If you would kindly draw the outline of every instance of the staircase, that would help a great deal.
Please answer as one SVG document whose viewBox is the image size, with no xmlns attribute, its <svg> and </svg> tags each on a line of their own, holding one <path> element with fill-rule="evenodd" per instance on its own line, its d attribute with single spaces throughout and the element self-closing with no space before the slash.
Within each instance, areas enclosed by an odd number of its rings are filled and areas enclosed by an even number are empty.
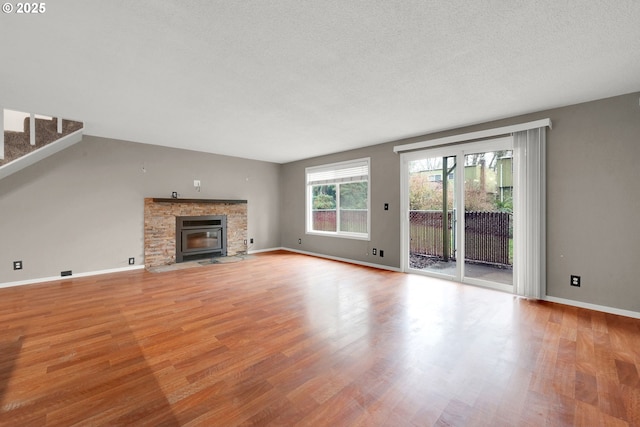
<svg viewBox="0 0 640 427">
<path fill-rule="evenodd" d="M 0 179 L 10 175 L 82 140 L 83 122 L 54 118 L 45 118 L 37 117 L 33 114 L 15 112 L 11 110 L 2 110 L 0 117 L 0 128 L 4 131 L 0 140 Z M 22 129 L 11 129 L 6 117 L 17 117 L 24 116 L 22 123 Z"/>
</svg>

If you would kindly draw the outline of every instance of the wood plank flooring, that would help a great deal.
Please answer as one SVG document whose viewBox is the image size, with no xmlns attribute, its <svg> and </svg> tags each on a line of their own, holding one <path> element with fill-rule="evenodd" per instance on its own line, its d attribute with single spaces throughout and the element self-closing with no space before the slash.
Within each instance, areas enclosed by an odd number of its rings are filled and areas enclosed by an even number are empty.
<svg viewBox="0 0 640 427">
<path fill-rule="evenodd" d="M 584 426 L 640 426 L 640 320 L 549 303 L 522 300 L 507 294 L 419 276 L 384 271 L 280 251 L 262 254 L 246 261 L 164 273 L 137 271 L 0 289 L 0 426 L 92 426 L 96 425 L 203 426 Z"/>
</svg>

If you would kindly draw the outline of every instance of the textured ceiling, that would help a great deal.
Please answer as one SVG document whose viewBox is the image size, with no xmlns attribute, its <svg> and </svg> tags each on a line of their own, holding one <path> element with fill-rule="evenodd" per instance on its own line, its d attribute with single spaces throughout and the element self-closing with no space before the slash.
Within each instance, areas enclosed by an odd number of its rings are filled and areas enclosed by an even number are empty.
<svg viewBox="0 0 640 427">
<path fill-rule="evenodd" d="M 84 120 L 86 134 L 282 163 L 407 137 L 640 90 L 640 2 L 635 0 L 583 1 L 538 0 L 534 1 L 292 0 L 220 1 L 120 0 L 61 0 L 47 3 L 44 15 L 0 14 L 0 107 Z"/>
</svg>

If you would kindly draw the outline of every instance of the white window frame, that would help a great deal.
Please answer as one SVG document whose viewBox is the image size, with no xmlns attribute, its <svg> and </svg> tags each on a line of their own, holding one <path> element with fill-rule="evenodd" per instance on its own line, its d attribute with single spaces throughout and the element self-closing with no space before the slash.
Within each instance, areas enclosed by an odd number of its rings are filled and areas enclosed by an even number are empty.
<svg viewBox="0 0 640 427">
<path fill-rule="evenodd" d="M 305 205 L 305 216 L 306 234 L 363 240 L 370 240 L 371 224 L 371 176 L 370 157 L 304 168 L 305 169 L 305 190 L 306 194 Z M 340 218 L 340 202 L 339 185 L 352 182 L 367 182 L 367 233 L 344 232 L 339 230 Z M 336 225 L 337 231 L 320 231 L 312 229 L 313 223 L 312 217 L 313 213 L 313 197 L 312 188 L 316 185 L 336 185 Z M 353 175 L 353 171 L 360 170 L 357 175 Z M 322 177 L 321 181 L 313 180 L 315 178 Z"/>
</svg>

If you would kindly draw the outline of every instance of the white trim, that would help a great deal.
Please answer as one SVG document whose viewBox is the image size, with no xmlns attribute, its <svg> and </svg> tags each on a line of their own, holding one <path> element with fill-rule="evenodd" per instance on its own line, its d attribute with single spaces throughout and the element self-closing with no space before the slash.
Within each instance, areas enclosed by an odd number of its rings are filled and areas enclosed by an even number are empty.
<svg viewBox="0 0 640 427">
<path fill-rule="evenodd" d="M 511 134 L 516 132 L 548 126 L 550 129 L 552 126 L 551 118 L 541 119 L 541 120 L 485 130 L 450 136 L 408 144 L 394 146 L 393 151 L 396 153 L 407 151 L 434 147 L 443 145 L 469 141 L 477 139 L 489 138 L 498 136 Z"/>
<path fill-rule="evenodd" d="M 4 109 L 0 107 L 0 156 L 0 160 L 4 159 L 5 144 L 4 137 Z"/>
<path fill-rule="evenodd" d="M 70 276 L 56 276 L 25 280 L 12 282 L 0 283 L 0 288 L 4 288 L 18 286 L 57 281 L 66 280 L 83 277 L 87 277 L 105 274 L 139 270 L 144 269 L 145 265 L 137 265 L 133 266 L 130 266 L 118 268 L 73 274 Z"/>
<path fill-rule="evenodd" d="M 357 159 L 335 163 L 309 167 L 305 168 L 306 182 L 309 185 L 321 185 L 327 183 L 331 184 L 336 183 L 356 181 L 367 181 L 370 175 L 370 157 Z"/>
<path fill-rule="evenodd" d="M 588 309 L 616 315 L 624 316 L 633 318 L 640 319 L 640 312 L 638 312 L 611 307 L 567 299 L 549 296 L 548 295 L 542 298 L 545 301 L 572 306 L 580 308 Z"/>
<path fill-rule="evenodd" d="M 344 232 L 319 231 L 308 231 L 304 234 L 328 237 L 343 238 L 355 240 L 361 240 L 370 241 L 370 235 L 362 233 Z"/>
<path fill-rule="evenodd" d="M 334 163 L 315 166 L 305 168 L 305 234 L 310 235 L 318 235 L 328 237 L 336 237 L 369 241 L 371 234 L 371 190 L 372 186 L 371 177 L 371 157 L 361 158 Z M 360 233 L 339 231 L 321 231 L 312 229 L 313 223 L 312 217 L 313 213 L 312 203 L 313 195 L 312 197 L 313 186 L 320 185 L 336 185 L 336 202 L 337 228 L 339 228 L 340 222 L 340 193 L 339 186 L 348 182 L 367 182 L 367 233 Z M 362 175 L 355 175 L 349 178 L 349 175 L 341 177 L 337 176 L 330 179 L 323 179 L 315 181 L 310 181 L 310 175 L 315 173 L 364 168 L 366 165 L 366 176 L 361 174 L 363 171 L 358 172 Z"/>
<path fill-rule="evenodd" d="M 246 253 L 249 254 L 254 254 L 266 252 L 270 252 L 280 250 L 286 250 L 285 248 L 281 247 L 273 247 L 275 248 L 270 248 L 255 250 L 251 250 Z"/>
<path fill-rule="evenodd" d="M 30 122 L 29 120 L 30 126 L 30 145 L 35 146 L 36 144 L 36 137 L 35 114 L 31 113 L 30 116 Z"/>
<path fill-rule="evenodd" d="M 464 254 L 466 254 L 465 238 L 465 202 L 465 159 L 466 151 L 463 149 L 455 153 L 456 165 L 460 165 L 461 167 L 456 166 L 454 183 L 455 187 L 454 194 L 454 224 L 453 224 L 456 242 L 455 242 L 457 250 L 455 254 L 457 259 L 461 262 L 456 261 L 457 274 L 461 281 L 466 280 L 465 274 L 466 274 L 465 268 L 466 264 Z M 492 151 L 487 149 L 479 149 L 483 152 Z M 461 148 L 470 145 L 477 143 L 464 144 Z M 504 138 L 498 138 L 501 140 Z"/>
<path fill-rule="evenodd" d="M 114 273 L 141 270 L 145 269 L 144 265 L 130 266 L 75 274 L 71 276 L 67 276 L 61 277 L 57 276 L 11 282 L 0 283 L 0 288 L 3 288 L 56 281 Z M 555 303 L 598 311 L 611 314 L 640 319 L 640 312 L 621 309 L 567 299 L 549 296 L 547 295 L 542 300 Z M 249 251 L 248 254 L 272 252 L 280 250 L 338 261 L 396 272 L 402 272 L 399 268 L 336 257 L 284 247 L 276 247 L 252 251 Z M 501 289 L 494 288 L 491 290 L 501 291 Z M 442 279 L 447 279 L 447 277 L 436 277 Z M 451 282 L 460 283 L 454 280 L 450 280 Z M 468 284 L 476 286 L 473 282 Z M 412 270 L 410 274 L 415 274 Z"/>
<path fill-rule="evenodd" d="M 419 274 L 442 279 L 446 279 L 462 283 L 513 293 L 513 286 L 499 283 L 490 282 L 465 276 L 464 262 L 456 262 L 456 271 L 454 275 L 434 272 L 435 271 L 410 269 L 408 256 L 409 248 L 408 230 L 409 224 L 409 170 L 408 165 L 410 161 L 422 159 L 426 157 L 455 157 L 457 165 L 464 165 L 464 159 L 465 155 L 474 153 L 495 151 L 507 149 L 513 151 L 513 136 L 500 136 L 495 138 L 478 141 L 472 141 L 451 146 L 427 148 L 417 151 L 400 153 L 401 161 L 401 214 L 401 271 L 406 273 Z M 455 220 L 462 232 L 456 233 L 456 246 L 458 254 L 464 254 L 464 232 L 465 226 L 464 209 L 460 208 L 464 205 L 464 167 L 456 168 L 455 175 L 455 196 L 456 216 Z"/>
<path fill-rule="evenodd" d="M 434 278 L 442 280 L 445 280 L 456 283 L 461 284 L 463 283 L 454 275 L 445 273 L 440 273 L 434 270 L 427 270 L 413 269 L 408 267 L 401 271 L 406 274 L 412 274 Z"/>
<path fill-rule="evenodd" d="M 513 285 L 503 284 L 505 283 L 493 282 L 484 280 L 470 277 L 465 277 L 461 283 L 465 284 L 499 291 L 508 293 L 513 295 Z"/>
<path fill-rule="evenodd" d="M 401 175 L 400 184 L 400 208 L 399 210 L 401 230 L 400 249 L 400 271 L 406 273 L 408 269 L 408 259 L 409 245 L 408 241 L 409 229 L 409 188 L 408 165 L 409 160 L 406 154 L 401 154 L 400 159 L 400 171 Z"/>
<path fill-rule="evenodd" d="M 83 134 L 83 128 L 78 130 L 42 147 L 4 165 L 0 166 L 0 179 L 4 178 L 41 160 L 73 145 L 81 141 Z"/>
<path fill-rule="evenodd" d="M 369 267 L 397 272 L 402 272 L 399 268 L 383 265 L 354 260 L 352 259 L 338 257 L 299 250 L 285 247 L 277 249 L 306 255 L 337 261 Z"/>
<path fill-rule="evenodd" d="M 63 132 L 63 120 L 61 117 L 57 117 L 57 132 L 58 134 L 62 134 Z"/>
</svg>

